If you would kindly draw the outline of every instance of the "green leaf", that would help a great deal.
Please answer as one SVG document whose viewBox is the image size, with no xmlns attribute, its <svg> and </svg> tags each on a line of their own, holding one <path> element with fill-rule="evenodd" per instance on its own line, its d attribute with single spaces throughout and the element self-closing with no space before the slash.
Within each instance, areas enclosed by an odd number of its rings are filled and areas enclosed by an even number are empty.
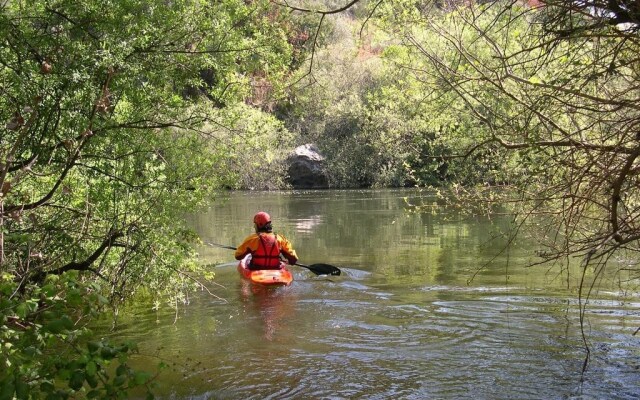
<svg viewBox="0 0 640 400">
<path fill-rule="evenodd" d="M 29 394 L 30 388 L 28 384 L 20 379 L 16 379 L 16 387 L 15 385 L 16 398 L 20 400 L 29 398 Z"/>
<path fill-rule="evenodd" d="M 103 346 L 100 351 L 100 354 L 102 358 L 106 360 L 110 360 L 114 358 L 117 354 L 117 352 L 112 348 L 108 346 Z"/>
<path fill-rule="evenodd" d="M 120 364 L 116 370 L 116 375 L 119 376 L 124 375 L 128 372 L 128 368 L 126 365 L 122 364 L 121 366 Z"/>
<path fill-rule="evenodd" d="M 12 400 L 15 392 L 15 386 L 14 382 L 5 381 L 0 384 L 0 400 Z"/>
<path fill-rule="evenodd" d="M 103 343 L 95 341 L 91 341 L 87 343 L 87 347 L 90 353 L 95 353 L 102 348 L 102 344 Z"/>
<path fill-rule="evenodd" d="M 20 303 L 16 308 L 16 314 L 19 318 L 24 319 L 26 319 L 27 316 L 29 311 L 29 307 L 28 307 L 27 303 Z"/>
<path fill-rule="evenodd" d="M 99 383 L 97 378 L 96 376 L 92 376 L 86 375 L 85 378 L 87 382 L 91 388 L 95 388 L 97 387 Z"/>
<path fill-rule="evenodd" d="M 53 384 L 51 382 L 47 381 L 43 381 L 40 385 L 40 390 L 45 393 L 53 391 L 55 388 Z"/>
<path fill-rule="evenodd" d="M 74 328 L 74 324 L 72 320 L 67 315 L 63 315 L 60 320 L 61 320 L 62 324 L 64 329 L 68 330 L 72 330 Z"/>
<path fill-rule="evenodd" d="M 32 357 L 38 353 L 38 351 L 35 346 L 30 346 L 26 348 L 23 350 L 24 354 L 30 357 Z"/>
<path fill-rule="evenodd" d="M 97 372 L 97 364 L 93 361 L 89 361 L 86 366 L 85 369 L 85 371 L 88 377 L 94 377 Z"/>
<path fill-rule="evenodd" d="M 81 294 L 78 290 L 72 290 L 67 293 L 66 300 L 68 305 L 73 307 L 81 305 L 83 301 L 83 298 Z"/>
<path fill-rule="evenodd" d="M 539 77 L 535 76 L 533 76 L 529 78 L 529 82 L 533 84 L 541 84 L 542 82 L 542 81 Z"/>
<path fill-rule="evenodd" d="M 72 374 L 69 380 L 69 387 L 75 390 L 79 390 L 82 387 L 85 380 L 85 376 L 84 371 L 80 370 L 75 370 Z"/>
<path fill-rule="evenodd" d="M 145 384 L 150 378 L 151 376 L 152 375 L 147 372 L 143 371 L 137 371 L 134 373 L 133 380 L 133 384 L 137 386 Z"/>
<path fill-rule="evenodd" d="M 126 377 L 123 375 L 118 375 L 120 376 L 116 376 L 113 381 L 113 384 L 117 386 L 123 386 L 126 381 Z"/>
<path fill-rule="evenodd" d="M 65 325 L 64 321 L 60 319 L 56 319 L 56 320 L 51 321 L 44 326 L 44 330 L 54 334 L 59 334 L 65 331 Z"/>
</svg>

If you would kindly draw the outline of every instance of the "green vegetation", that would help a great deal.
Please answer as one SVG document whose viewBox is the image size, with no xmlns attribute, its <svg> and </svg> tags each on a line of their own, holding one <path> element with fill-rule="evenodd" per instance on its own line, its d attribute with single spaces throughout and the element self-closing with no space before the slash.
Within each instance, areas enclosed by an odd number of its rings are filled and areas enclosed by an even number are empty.
<svg viewBox="0 0 640 400">
<path fill-rule="evenodd" d="M 36 1 L 4 1 L 0 7 L 0 119 L 2 126 L 0 141 L 0 398 L 124 397 L 131 386 L 149 386 L 153 376 L 131 370 L 126 362 L 136 345 L 89 341 L 88 323 L 106 309 L 116 307 L 142 288 L 173 305 L 184 300 L 185 292 L 201 286 L 202 268 L 194 261 L 193 244 L 198 239 L 183 226 L 181 215 L 209 202 L 219 189 L 274 189 L 287 187 L 282 156 L 296 144 L 315 142 L 327 158 L 331 187 L 423 186 L 452 188 L 448 197 L 470 208 L 508 202 L 522 225 L 532 213 L 550 216 L 539 232 L 550 250 L 543 262 L 577 254 L 603 268 L 610 257 L 622 249 L 636 252 L 640 231 L 638 223 L 638 161 L 640 20 L 635 10 L 614 2 L 595 13 L 590 3 L 547 2 L 543 9 L 509 1 L 478 5 L 406 0 L 287 7 L 264 1 Z M 511 191 L 488 190 L 505 184 Z"/>
<path fill-rule="evenodd" d="M 453 188 L 444 196 L 473 211 L 491 212 L 493 204 L 511 204 L 519 226 L 526 223 L 530 215 L 546 215 L 546 226 L 540 228 L 540 238 L 550 249 L 543 262 L 575 254 L 604 268 L 606 261 L 620 250 L 636 251 L 640 230 L 638 215 L 638 95 L 640 43 L 638 39 L 640 20 L 637 13 L 613 2 L 606 11 L 601 4 L 550 1 L 543 7 L 517 2 L 494 2 L 481 5 L 401 0 L 371 3 L 366 19 L 344 14 L 334 20 L 333 32 L 343 32 L 329 44 L 316 50 L 314 70 L 302 69 L 306 85 L 296 95 L 300 110 L 286 114 L 289 129 L 297 130 L 302 141 L 314 141 L 326 153 L 334 187 L 355 187 L 412 185 Z M 510 191 L 495 191 L 495 186 L 509 186 Z"/>
<path fill-rule="evenodd" d="M 544 239 L 551 251 L 547 260 L 575 254 L 585 256 L 585 262 L 599 260 L 601 267 L 618 250 L 634 247 L 639 237 L 637 177 L 638 139 L 638 49 L 637 24 L 618 26 L 611 24 L 615 14 L 565 14 L 565 4 L 552 2 L 540 9 L 509 3 L 503 3 L 447 10 L 443 18 L 429 18 L 418 4 L 402 4 L 403 14 L 392 8 L 385 10 L 387 28 L 403 40 L 392 59 L 401 66 L 410 85 L 429 95 L 430 115 L 454 119 L 464 128 L 449 130 L 442 137 L 440 149 L 433 154 L 448 163 L 456 155 L 474 169 L 457 170 L 453 178 L 467 183 L 459 198 L 468 203 L 497 201 L 517 204 L 516 212 L 522 224 L 532 212 L 549 216 Z M 485 189 L 474 193 L 471 182 L 493 185 L 503 183 L 515 189 L 505 197 L 488 197 Z"/>
<path fill-rule="evenodd" d="M 377 39 L 371 45 L 365 40 L 360 49 L 381 47 L 381 67 L 367 59 L 369 77 L 364 90 L 343 91 L 343 79 L 321 79 L 322 86 L 337 87 L 336 93 L 316 115 L 324 115 L 325 124 L 317 135 L 320 146 L 331 156 L 330 168 L 337 168 L 338 185 L 414 184 L 450 188 L 443 197 L 473 212 L 492 212 L 496 205 L 508 205 L 517 228 L 534 221 L 539 240 L 549 250 L 541 253 L 540 263 L 549 263 L 576 256 L 596 271 L 593 282 L 584 277 L 578 298 L 585 307 L 599 277 L 612 258 L 624 257 L 627 267 L 637 272 L 638 241 L 640 237 L 639 170 L 640 83 L 640 14 L 636 7 L 623 2 L 573 2 L 569 1 L 464 3 L 402 0 L 371 3 L 371 18 L 365 23 L 354 20 L 354 31 Z M 497 186 L 507 186 L 510 190 L 495 190 Z M 353 65 L 364 69 L 364 62 Z"/>
<path fill-rule="evenodd" d="M 183 227 L 182 214 L 210 201 L 215 189 L 240 186 L 246 178 L 239 175 L 255 147 L 275 151 L 274 136 L 286 145 L 286 135 L 279 135 L 280 126 L 272 117 L 243 105 L 246 99 L 255 98 L 256 82 L 279 82 L 291 62 L 292 46 L 286 41 L 290 29 L 268 3 L 187 1 L 161 2 L 131 1 L 59 1 L 3 2 L 0 11 L 0 91 L 0 119 L 3 123 L 0 138 L 0 293 L 0 339 L 0 398 L 123 397 L 130 386 L 147 385 L 152 377 L 129 370 L 126 359 L 136 346 L 88 342 L 87 324 L 107 307 L 114 307 L 128 299 L 141 287 L 174 305 L 183 299 L 184 292 L 201 285 L 196 278 L 204 273 L 193 260 L 195 236 Z"/>
</svg>

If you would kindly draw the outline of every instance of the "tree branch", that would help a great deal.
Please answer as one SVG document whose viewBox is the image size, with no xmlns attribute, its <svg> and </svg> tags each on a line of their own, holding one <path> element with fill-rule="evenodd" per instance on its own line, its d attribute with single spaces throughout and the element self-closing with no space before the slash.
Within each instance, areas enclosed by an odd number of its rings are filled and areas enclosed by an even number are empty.
<svg viewBox="0 0 640 400">
<path fill-rule="evenodd" d="M 337 9 L 321 11 L 322 10 L 317 10 L 298 7 L 289 5 L 285 2 L 284 4 L 276 1 L 272 1 L 274 4 L 288 8 L 295 11 L 296 11 L 321 14 L 325 15 L 336 14 L 340 13 L 348 9 L 360 1 L 361 0 L 353 0 L 345 5 Z"/>
<path fill-rule="evenodd" d="M 125 247 L 124 245 L 115 243 L 115 240 L 124 236 L 124 232 L 117 230 L 110 230 L 107 236 L 100 246 L 87 258 L 84 260 L 79 262 L 73 261 L 56 269 L 44 272 L 40 274 L 55 275 L 59 275 L 65 272 L 72 270 L 84 271 L 91 270 L 91 266 L 102 254 L 106 249 L 113 247 Z"/>
</svg>

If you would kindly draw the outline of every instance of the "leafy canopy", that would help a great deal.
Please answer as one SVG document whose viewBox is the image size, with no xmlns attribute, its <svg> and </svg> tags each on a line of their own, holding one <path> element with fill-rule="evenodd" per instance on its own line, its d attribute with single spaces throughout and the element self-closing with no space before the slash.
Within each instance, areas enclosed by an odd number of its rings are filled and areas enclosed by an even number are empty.
<svg viewBox="0 0 640 400">
<path fill-rule="evenodd" d="M 291 50 L 283 17 L 264 1 L 142 1 L 37 0 L 26 2 L 4 2 L 0 9 L 0 122 L 0 249 L 2 344 L 0 351 L 0 386 L 4 396 L 64 398 L 80 391 L 91 397 L 119 397 L 131 386 L 149 383 L 149 379 L 127 369 L 126 357 L 135 346 L 113 346 L 107 343 L 79 346 L 86 325 L 103 307 L 125 301 L 142 285 L 157 294 L 168 293 L 179 300 L 185 288 L 196 286 L 197 265 L 191 261 L 194 236 L 182 226 L 182 214 L 209 200 L 216 189 L 236 186 L 239 178 L 227 167 L 229 135 L 223 143 L 207 126 L 231 119 L 224 114 L 250 95 L 256 76 L 277 86 L 290 63 Z M 116 359 L 121 365 L 114 376 L 106 371 Z"/>
</svg>

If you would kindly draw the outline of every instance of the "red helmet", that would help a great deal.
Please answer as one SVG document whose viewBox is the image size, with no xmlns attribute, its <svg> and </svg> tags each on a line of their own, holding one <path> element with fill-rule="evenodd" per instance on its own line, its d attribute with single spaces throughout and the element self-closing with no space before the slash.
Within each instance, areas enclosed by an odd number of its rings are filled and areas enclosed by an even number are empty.
<svg viewBox="0 0 640 400">
<path fill-rule="evenodd" d="M 261 211 L 256 214 L 255 215 L 253 221 L 259 229 L 260 228 L 264 226 L 271 221 L 271 218 L 269 214 Z"/>
</svg>

